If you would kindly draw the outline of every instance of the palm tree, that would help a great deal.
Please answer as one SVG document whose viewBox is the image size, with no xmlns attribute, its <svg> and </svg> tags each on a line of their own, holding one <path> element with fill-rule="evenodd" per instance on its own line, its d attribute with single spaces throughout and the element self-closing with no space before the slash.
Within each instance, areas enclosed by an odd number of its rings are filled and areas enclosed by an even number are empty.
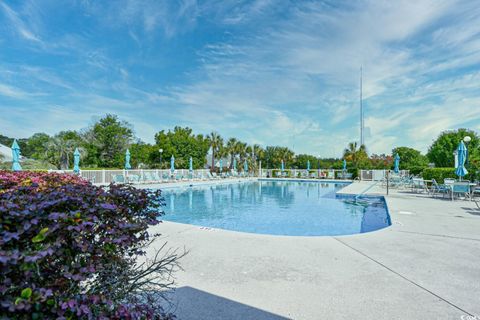
<svg viewBox="0 0 480 320">
<path fill-rule="evenodd" d="M 236 152 L 236 153 L 239 157 L 240 164 L 241 162 L 242 164 L 245 160 L 247 155 L 247 144 L 243 142 L 239 141 L 238 141 L 235 148 Z"/>
<path fill-rule="evenodd" d="M 258 159 L 262 159 L 264 155 L 264 151 L 265 152 L 262 147 L 258 144 L 254 144 L 252 147 L 254 160 L 255 161 Z"/>
<path fill-rule="evenodd" d="M 291 163 L 293 159 L 294 155 L 294 152 L 287 147 L 276 147 L 278 148 L 277 152 L 280 159 L 279 160 L 280 163 L 282 159 L 284 161 L 285 167 L 287 167 L 287 163 Z"/>
<path fill-rule="evenodd" d="M 65 140 L 58 136 L 54 136 L 48 141 L 46 145 L 47 152 L 53 152 L 53 160 L 52 162 L 56 164 L 58 168 L 63 170 L 68 169 L 70 161 L 70 154 L 72 154 L 74 150 L 74 144 L 75 144 L 73 140 Z"/>
<path fill-rule="evenodd" d="M 209 142 L 210 146 L 212 150 L 212 156 L 211 171 L 214 171 L 215 167 L 215 154 L 219 152 L 223 149 L 223 140 L 221 136 L 216 132 L 211 132 L 209 136 L 207 138 Z"/>
<path fill-rule="evenodd" d="M 344 151 L 344 155 L 343 156 L 347 161 L 351 161 L 354 165 L 356 167 L 359 161 L 360 160 L 366 157 L 368 157 L 366 152 L 366 148 L 363 144 L 359 146 L 357 142 L 350 142 L 347 147 Z"/>
<path fill-rule="evenodd" d="M 236 145 L 238 142 L 239 141 L 235 138 L 231 138 L 227 141 L 226 146 L 226 151 L 230 156 L 230 169 L 233 169 L 233 160 L 236 156 Z"/>
<path fill-rule="evenodd" d="M 255 170 L 258 169 L 257 162 L 257 160 L 259 160 L 263 159 L 264 153 L 264 151 L 259 144 L 255 144 L 251 147 L 252 149 L 252 163 L 253 167 Z"/>
</svg>

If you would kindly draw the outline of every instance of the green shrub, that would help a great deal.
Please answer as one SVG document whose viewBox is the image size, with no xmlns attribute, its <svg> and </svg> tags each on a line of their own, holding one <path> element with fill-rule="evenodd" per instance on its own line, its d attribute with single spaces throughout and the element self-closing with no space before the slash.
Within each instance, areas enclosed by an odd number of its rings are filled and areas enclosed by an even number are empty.
<svg viewBox="0 0 480 320">
<path fill-rule="evenodd" d="M 423 171 L 426 169 L 428 169 L 428 167 L 422 166 L 410 166 L 405 168 L 410 171 L 408 172 L 412 175 L 423 175 Z"/>
<path fill-rule="evenodd" d="M 0 171 L 0 319 L 69 319 L 74 320 L 107 319 L 154 320 L 174 318 L 163 313 L 162 290 L 171 289 L 171 272 L 177 268 L 177 260 L 180 256 L 173 251 L 155 252 L 152 258 L 143 263 L 137 259 L 146 254 L 145 247 L 159 236 L 148 231 L 150 227 L 159 224 L 163 211 L 164 202 L 160 191 L 138 189 L 127 185 L 111 185 L 105 188 L 97 187 L 74 175 L 22 171 L 18 172 Z"/>
<path fill-rule="evenodd" d="M 438 183 L 443 183 L 445 178 L 459 179 L 458 178 L 458 177 L 455 173 L 455 168 L 425 168 L 423 171 L 422 175 L 424 179 L 429 180 L 435 179 Z M 469 178 L 467 174 L 467 176 L 463 178 L 466 180 Z"/>
</svg>

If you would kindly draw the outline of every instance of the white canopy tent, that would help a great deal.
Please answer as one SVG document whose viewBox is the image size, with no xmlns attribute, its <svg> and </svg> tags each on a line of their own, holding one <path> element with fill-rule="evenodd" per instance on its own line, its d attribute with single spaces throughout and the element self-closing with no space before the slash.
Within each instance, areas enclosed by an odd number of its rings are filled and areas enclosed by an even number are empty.
<svg viewBox="0 0 480 320">
<path fill-rule="evenodd" d="M 8 147 L 4 145 L 0 144 L 0 161 L 4 161 L 9 162 L 7 161 L 12 161 L 12 152 L 11 148 Z"/>
</svg>

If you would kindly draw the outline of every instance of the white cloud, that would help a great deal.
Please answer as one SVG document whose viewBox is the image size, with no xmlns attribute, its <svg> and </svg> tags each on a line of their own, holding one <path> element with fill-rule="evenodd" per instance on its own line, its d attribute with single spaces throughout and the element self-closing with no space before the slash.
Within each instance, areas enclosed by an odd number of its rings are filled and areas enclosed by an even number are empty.
<svg viewBox="0 0 480 320">
<path fill-rule="evenodd" d="M 18 88 L 17 88 L 4 84 L 0 83 L 0 96 L 4 96 L 9 98 L 20 99 L 24 99 L 32 95 Z"/>
<path fill-rule="evenodd" d="M 11 25 L 20 36 L 27 40 L 32 41 L 38 43 L 42 43 L 41 39 L 29 28 L 23 20 L 19 18 L 18 14 L 5 3 L 0 1 L 0 7 L 10 22 Z"/>
</svg>

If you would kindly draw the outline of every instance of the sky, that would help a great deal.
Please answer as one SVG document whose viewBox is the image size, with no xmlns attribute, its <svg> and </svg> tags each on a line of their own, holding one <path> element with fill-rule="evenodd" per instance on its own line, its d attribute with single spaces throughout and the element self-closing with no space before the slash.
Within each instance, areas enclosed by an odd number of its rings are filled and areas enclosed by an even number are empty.
<svg viewBox="0 0 480 320">
<path fill-rule="evenodd" d="M 195 133 L 219 132 L 224 138 L 235 137 L 249 143 L 289 146 L 297 153 L 340 157 L 348 142 L 359 140 L 359 69 L 363 68 L 363 101 L 365 117 L 365 142 L 369 153 L 390 153 L 395 146 L 410 146 L 425 152 L 433 140 L 444 130 L 465 127 L 480 131 L 480 5 L 478 0 L 331 1 L 241 0 L 63 1 L 0 1 L 0 134 L 23 139 L 38 131 L 53 134 L 61 130 L 81 130 L 109 112 L 132 124 L 138 137 L 147 142 L 153 142 L 155 133 L 178 125 L 191 127 Z"/>
</svg>

